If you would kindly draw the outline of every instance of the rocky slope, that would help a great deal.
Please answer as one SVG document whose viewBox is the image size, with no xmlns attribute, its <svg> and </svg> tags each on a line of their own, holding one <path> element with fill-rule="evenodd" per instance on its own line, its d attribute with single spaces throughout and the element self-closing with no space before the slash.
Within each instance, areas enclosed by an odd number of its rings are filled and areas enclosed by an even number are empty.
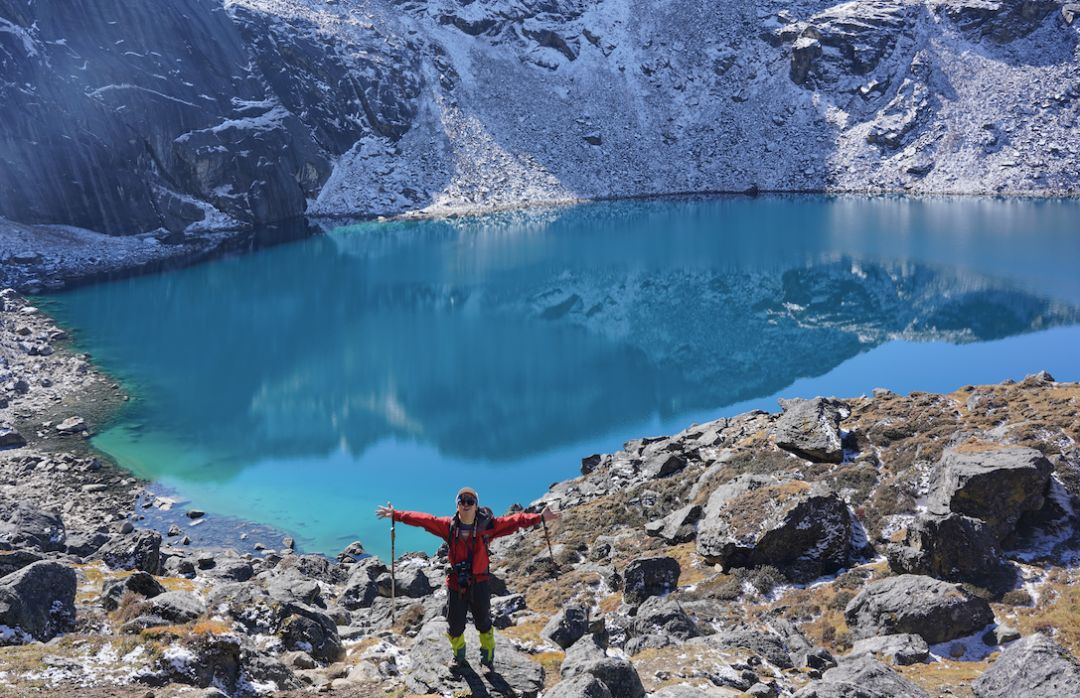
<svg viewBox="0 0 1080 698">
<path fill-rule="evenodd" d="M 899 190 L 917 192 L 1076 192 L 1079 178 L 1075 133 L 1080 95 L 1077 4 L 1048 0 L 803 0 L 783 3 L 604 0 L 598 3 L 513 1 L 278 0 L 82 1 L 63 5 L 35 0 L 1 0 L 0 10 L 0 217 L 24 224 L 66 224 L 114 235 L 148 233 L 169 242 L 197 242 L 206 231 L 257 225 L 307 214 L 435 213 L 585 198 L 724 190 Z"/>
<path fill-rule="evenodd" d="M 188 546 L 176 535 L 144 528 L 155 503 L 134 504 L 145 487 L 87 449 L 83 440 L 122 397 L 82 356 L 71 354 L 54 324 L 9 290 L 0 295 L 3 405 L 0 464 L 0 674 L 13 695 L 95 695 L 177 695 L 190 685 L 234 695 L 322 693 L 348 696 L 431 694 L 687 698 L 693 696 L 958 696 L 1069 695 L 1080 691 L 1080 627 L 1076 622 L 1077 499 L 1080 494 L 1080 388 L 1040 373 L 1019 383 L 963 387 L 951 395 L 875 393 L 872 397 L 783 401 L 779 413 L 754 412 L 691 427 L 676 435 L 633 440 L 617 453 L 583 457 L 581 477 L 555 484 L 528 508 L 556 505 L 564 515 L 552 528 L 551 557 L 542 530 L 523 532 L 494 544 L 495 570 L 505 583 L 493 605 L 500 640 L 495 674 L 453 676 L 444 668 L 443 557 L 411 553 L 396 561 L 396 601 L 391 602 L 388 566 L 353 544 L 334 560 L 295 552 L 287 540 L 278 549 L 243 552 Z M 190 511 L 189 530 L 214 516 Z"/>
</svg>

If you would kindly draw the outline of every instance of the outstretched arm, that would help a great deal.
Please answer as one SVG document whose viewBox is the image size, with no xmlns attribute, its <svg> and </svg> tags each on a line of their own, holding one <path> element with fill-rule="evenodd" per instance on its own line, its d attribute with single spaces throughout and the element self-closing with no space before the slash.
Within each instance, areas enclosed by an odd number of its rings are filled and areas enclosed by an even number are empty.
<svg viewBox="0 0 1080 698">
<path fill-rule="evenodd" d="M 560 514 L 552 509 L 546 507 L 540 514 L 520 513 L 497 517 L 494 520 L 491 537 L 498 537 L 508 535 L 523 528 L 537 525 L 544 521 L 550 521 L 559 518 Z"/>
<path fill-rule="evenodd" d="M 380 518 L 392 518 L 392 520 L 401 522 L 405 524 L 420 527 L 437 536 L 444 539 L 448 539 L 451 520 L 450 517 L 438 517 L 427 513 L 395 510 L 392 506 L 379 506 L 376 511 L 376 515 Z"/>
</svg>

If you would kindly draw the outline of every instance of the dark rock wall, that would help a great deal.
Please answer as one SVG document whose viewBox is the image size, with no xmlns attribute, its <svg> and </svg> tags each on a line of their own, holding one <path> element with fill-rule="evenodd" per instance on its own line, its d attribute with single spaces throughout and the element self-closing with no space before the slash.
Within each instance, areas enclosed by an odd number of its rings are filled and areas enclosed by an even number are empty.
<svg viewBox="0 0 1080 698">
<path fill-rule="evenodd" d="M 65 223 L 118 235 L 164 227 L 177 233 L 202 220 L 206 226 L 258 224 L 299 215 L 330 173 L 330 161 L 368 131 L 395 138 L 409 126 L 417 84 L 407 76 L 382 73 L 404 47 L 386 41 L 373 26 L 352 37 L 322 36 L 316 27 L 239 7 L 228 11 L 216 0 L 153 2 L 102 0 L 56 3 L 33 0 L 1 0 L 0 20 L 8 29 L 0 32 L 0 123 L 0 215 L 26 223 Z M 379 45 L 374 59 L 353 38 Z"/>
</svg>

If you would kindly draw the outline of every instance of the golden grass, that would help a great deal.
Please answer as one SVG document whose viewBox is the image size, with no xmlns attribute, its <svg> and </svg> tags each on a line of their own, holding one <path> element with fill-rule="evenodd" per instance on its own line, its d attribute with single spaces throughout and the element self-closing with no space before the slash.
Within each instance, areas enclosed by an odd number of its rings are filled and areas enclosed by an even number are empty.
<svg viewBox="0 0 1080 698">
<path fill-rule="evenodd" d="M 543 642 L 540 633 L 547 621 L 540 618 L 540 620 L 526 621 L 510 627 L 502 631 L 502 634 L 519 641 L 539 644 Z"/>
<path fill-rule="evenodd" d="M 234 632 L 231 625 L 220 621 L 204 619 L 187 623 L 155 627 L 144 629 L 141 633 L 142 637 L 151 638 L 171 637 L 178 638 L 186 638 L 210 635 L 228 635 Z"/>
<path fill-rule="evenodd" d="M 597 572 L 574 570 L 563 572 L 557 579 L 543 580 L 532 585 L 524 592 L 528 608 L 538 613 L 552 615 L 573 600 L 579 600 L 590 606 L 592 602 L 591 594 L 583 590 L 590 586 L 598 586 L 602 581 L 602 576 Z"/>
<path fill-rule="evenodd" d="M 971 698 L 973 694 L 970 687 L 973 681 L 989 667 L 992 661 L 989 659 L 978 662 L 945 660 L 926 664 L 918 663 L 907 666 L 892 667 L 904 677 L 922 688 L 932 696 L 949 695 L 959 698 Z"/>
<path fill-rule="evenodd" d="M 1040 588 L 1038 602 L 1034 608 L 1010 607 L 1014 617 L 1016 628 L 1024 635 L 1039 632 L 1051 634 L 1054 640 L 1076 655 L 1080 655 L 1080 586 L 1064 570 L 1056 570 Z"/>
<path fill-rule="evenodd" d="M 696 544 L 691 542 L 669 547 L 663 553 L 673 558 L 679 563 L 681 570 L 678 586 L 685 586 L 699 583 L 712 576 L 716 573 L 696 551 Z"/>
<path fill-rule="evenodd" d="M 561 651 L 549 651 L 527 655 L 528 659 L 539 664 L 544 669 L 544 686 L 545 690 L 550 688 L 560 681 L 560 670 L 562 663 L 565 658 L 565 653 Z"/>
</svg>

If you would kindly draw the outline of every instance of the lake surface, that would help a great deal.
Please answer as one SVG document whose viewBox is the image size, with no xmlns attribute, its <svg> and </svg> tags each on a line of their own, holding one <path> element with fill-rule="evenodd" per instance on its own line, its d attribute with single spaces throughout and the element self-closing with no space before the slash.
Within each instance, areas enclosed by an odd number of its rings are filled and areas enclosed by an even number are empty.
<svg viewBox="0 0 1080 698">
<path fill-rule="evenodd" d="M 199 508 L 277 527 L 296 536 L 300 548 L 333 554 L 357 538 L 378 555 L 388 553 L 388 524 L 372 515 L 378 504 L 450 514 L 458 487 L 471 484 L 497 513 L 540 496 L 551 482 L 577 475 L 582 456 L 618 450 L 627 438 L 676 432 L 691 424 L 756 408 L 777 411 L 777 397 L 868 394 L 872 389 L 944 391 L 1048 370 L 1059 380 L 1080 380 L 1080 202 L 961 198 L 765 197 L 622 202 L 449 220 L 326 225 L 323 235 L 177 271 L 81 288 L 49 299 L 49 307 L 73 332 L 77 345 L 124 382 L 134 396 L 131 405 L 93 442 L 132 471 L 174 490 Z M 434 550 L 439 541 L 421 530 L 399 527 L 397 550 Z"/>
</svg>

